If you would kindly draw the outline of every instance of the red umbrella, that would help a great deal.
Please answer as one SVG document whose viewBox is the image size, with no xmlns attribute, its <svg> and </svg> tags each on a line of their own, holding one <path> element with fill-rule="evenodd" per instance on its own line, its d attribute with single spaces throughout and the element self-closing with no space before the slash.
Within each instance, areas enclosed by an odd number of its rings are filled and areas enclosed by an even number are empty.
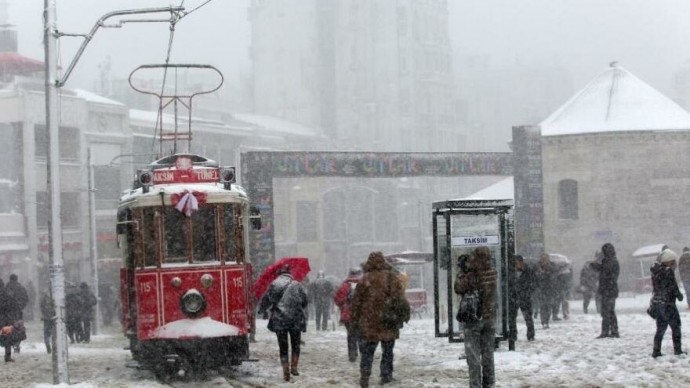
<svg viewBox="0 0 690 388">
<path fill-rule="evenodd" d="M 252 290 L 257 300 L 261 299 L 271 283 L 279 276 L 279 271 L 283 266 L 288 265 L 290 269 L 290 272 L 294 279 L 301 282 L 311 270 L 308 258 L 304 257 L 284 257 L 265 268 L 265 269 L 259 276 L 257 280 L 253 285 Z"/>
</svg>

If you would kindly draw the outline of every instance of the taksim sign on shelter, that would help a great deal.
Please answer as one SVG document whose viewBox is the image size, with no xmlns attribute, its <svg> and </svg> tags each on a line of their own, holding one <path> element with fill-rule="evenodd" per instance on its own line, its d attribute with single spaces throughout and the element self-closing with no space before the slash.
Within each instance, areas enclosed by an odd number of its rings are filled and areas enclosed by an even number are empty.
<svg viewBox="0 0 690 388">
<path fill-rule="evenodd" d="M 494 245 L 499 245 L 499 235 L 487 235 L 485 236 L 460 236 L 452 237 L 452 246 L 471 246 Z"/>
</svg>

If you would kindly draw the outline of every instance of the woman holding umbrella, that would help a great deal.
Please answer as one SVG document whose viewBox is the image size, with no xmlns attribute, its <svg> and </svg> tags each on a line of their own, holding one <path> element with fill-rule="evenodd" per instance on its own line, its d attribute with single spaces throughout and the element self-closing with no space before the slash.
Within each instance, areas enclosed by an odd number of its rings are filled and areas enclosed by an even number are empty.
<svg viewBox="0 0 690 388">
<path fill-rule="evenodd" d="M 278 342 L 280 358 L 283 370 L 283 377 L 285 381 L 290 381 L 290 375 L 299 375 L 298 368 L 300 349 L 301 332 L 306 331 L 306 310 L 308 303 L 306 290 L 300 282 L 296 281 L 290 271 L 290 266 L 286 264 L 277 269 L 279 276 L 269 285 L 268 290 L 263 296 L 261 300 L 258 313 L 262 315 L 269 315 L 268 329 L 276 334 Z M 291 360 L 288 359 L 288 347 L 292 348 Z"/>
</svg>

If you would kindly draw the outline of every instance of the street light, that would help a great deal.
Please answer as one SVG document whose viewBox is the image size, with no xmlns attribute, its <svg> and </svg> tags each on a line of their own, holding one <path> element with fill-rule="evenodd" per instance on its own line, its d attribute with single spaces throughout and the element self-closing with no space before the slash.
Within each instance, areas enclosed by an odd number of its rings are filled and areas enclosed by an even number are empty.
<svg viewBox="0 0 690 388">
<path fill-rule="evenodd" d="M 109 13 L 101 17 L 88 34 L 84 35 L 65 34 L 58 31 L 56 17 L 56 0 L 44 0 L 44 38 L 45 62 L 46 126 L 48 130 L 49 145 L 48 154 L 47 188 L 50 194 L 48 199 L 51 216 L 50 226 L 48 231 L 50 244 L 49 253 L 51 260 L 50 271 L 52 295 L 56 310 L 55 325 L 55 348 L 52 354 L 53 364 L 53 379 L 55 384 L 69 383 L 67 343 L 65 320 L 65 289 L 64 266 L 62 254 L 62 228 L 60 216 L 61 210 L 59 143 L 58 89 L 64 85 L 86 47 L 100 27 L 104 27 L 107 19 L 116 16 L 150 13 L 168 12 L 172 15 L 168 21 L 173 24 L 179 20 L 183 7 L 172 7 L 117 11 Z M 58 77 L 57 39 L 62 36 L 84 36 L 84 41 L 77 53 L 69 65 L 62 79 Z"/>
</svg>

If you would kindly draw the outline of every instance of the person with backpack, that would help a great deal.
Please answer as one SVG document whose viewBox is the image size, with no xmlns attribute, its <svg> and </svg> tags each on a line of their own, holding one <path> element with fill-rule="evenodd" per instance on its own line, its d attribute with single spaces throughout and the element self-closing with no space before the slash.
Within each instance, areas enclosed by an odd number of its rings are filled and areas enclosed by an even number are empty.
<svg viewBox="0 0 690 388">
<path fill-rule="evenodd" d="M 279 275 L 269 286 L 267 292 L 263 295 L 259 307 L 258 314 L 262 316 L 269 315 L 268 330 L 276 333 L 279 347 L 279 353 L 285 381 L 290 381 L 291 375 L 298 376 L 298 365 L 300 353 L 301 332 L 306 332 L 307 322 L 306 310 L 308 305 L 306 288 L 299 282 L 294 280 L 289 266 L 285 265 L 278 270 Z M 292 350 L 291 359 L 288 358 L 289 346 Z"/>
<path fill-rule="evenodd" d="M 360 282 L 362 275 L 362 269 L 358 267 L 350 269 L 348 276 L 343 282 L 334 295 L 334 302 L 340 311 L 340 322 L 346 327 L 347 333 L 348 356 L 349 362 L 356 362 L 358 355 L 359 334 L 355 328 L 351 323 L 351 311 L 353 299 L 356 287 Z"/>
<path fill-rule="evenodd" d="M 478 319 L 465 322 L 464 329 L 465 351 L 469 374 L 469 387 L 474 388 L 495 386 L 495 369 L 494 362 L 496 305 L 495 301 L 497 284 L 497 271 L 492 267 L 491 258 L 491 252 L 488 247 L 483 246 L 473 249 L 468 262 L 468 273 L 457 277 L 454 286 L 455 293 L 462 296 L 478 293 L 479 299 L 480 313 Z"/>
</svg>

